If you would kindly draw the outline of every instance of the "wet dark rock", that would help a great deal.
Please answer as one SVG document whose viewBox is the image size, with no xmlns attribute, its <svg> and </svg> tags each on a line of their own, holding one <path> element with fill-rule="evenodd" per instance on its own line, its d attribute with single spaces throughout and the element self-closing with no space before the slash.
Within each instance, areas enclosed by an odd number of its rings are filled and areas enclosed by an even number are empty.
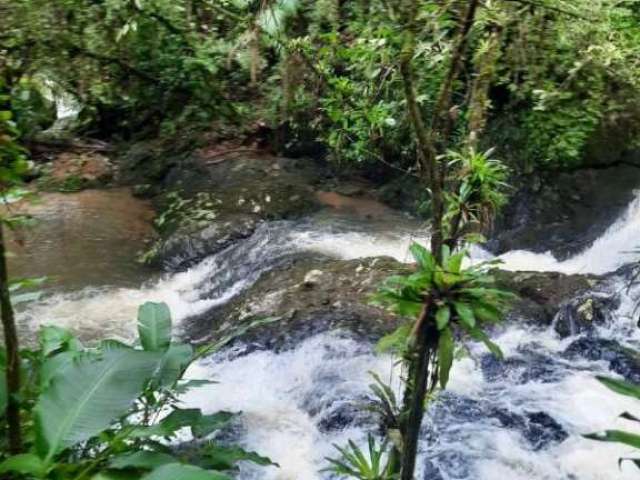
<svg viewBox="0 0 640 480">
<path fill-rule="evenodd" d="M 627 380 L 636 383 L 640 383 L 640 354 L 619 344 L 617 341 L 613 340 L 591 337 L 582 337 L 577 339 L 569 345 L 563 353 L 564 357 L 570 359 L 584 359 L 592 361 L 604 361 L 609 363 L 609 369 L 621 375 Z"/>
<path fill-rule="evenodd" d="M 526 420 L 526 426 L 523 431 L 523 435 L 530 443 L 534 451 L 545 448 L 551 444 L 555 444 L 560 443 L 567 439 L 569 435 L 556 420 L 544 412 L 527 412 L 524 417 Z"/>
<path fill-rule="evenodd" d="M 440 470 L 434 463 L 432 460 L 427 460 L 425 463 L 423 480 L 445 480 Z"/>
<path fill-rule="evenodd" d="M 197 228 L 180 230 L 171 235 L 165 240 L 158 243 L 149 263 L 161 266 L 164 270 L 173 271 L 185 270 L 207 256 L 215 254 L 239 240 L 249 237 L 255 230 L 257 223 L 256 217 L 249 215 L 235 215 L 226 220 L 221 218 L 201 229 Z"/>
<path fill-rule="evenodd" d="M 355 425 L 361 425 L 364 423 L 371 423 L 371 415 L 359 405 L 352 401 L 341 402 L 325 414 L 318 423 L 319 430 L 324 433 L 339 431 Z"/>
<path fill-rule="evenodd" d="M 351 260 L 337 260 L 319 255 L 303 254 L 292 254 L 265 269 L 251 286 L 225 305 L 185 321 L 188 338 L 205 341 L 221 329 L 233 329 L 256 318 L 279 317 L 279 322 L 263 326 L 245 335 L 243 341 L 251 345 L 251 349 L 287 349 L 314 334 L 328 330 L 343 329 L 364 339 L 375 341 L 394 330 L 402 321 L 381 308 L 371 305 L 370 298 L 388 276 L 410 271 L 410 267 L 387 257 L 379 257 Z M 552 273 L 514 273 L 495 272 L 500 286 L 516 292 L 520 297 L 509 316 L 510 321 L 525 322 L 545 328 L 550 325 L 559 307 L 577 292 L 589 287 L 592 282 L 589 277 L 564 275 Z M 495 364 L 496 375 L 504 374 L 505 367 L 520 382 L 545 375 L 546 362 L 532 353 L 526 358 L 532 362 L 525 367 L 516 364 L 517 360 L 508 360 L 505 365 Z M 490 367 L 487 365 L 487 375 L 491 376 Z"/>
<path fill-rule="evenodd" d="M 584 333 L 590 334 L 594 332 L 596 326 L 609 324 L 613 319 L 613 313 L 619 305 L 619 298 L 615 294 L 600 292 L 587 292 L 563 304 L 556 315 L 553 321 L 553 326 L 556 332 L 563 338 Z"/>
<path fill-rule="evenodd" d="M 283 350 L 295 346 L 299 342 L 317 333 L 330 330 L 345 330 L 358 337 L 374 341 L 397 327 L 401 320 L 369 302 L 370 295 L 375 292 L 384 278 L 406 270 L 406 266 L 386 257 L 351 260 L 338 260 L 316 255 L 300 255 L 291 257 L 275 268 L 262 274 L 255 284 L 223 307 L 186 322 L 189 338 L 205 338 L 221 328 L 232 329 L 255 318 L 280 317 L 278 322 L 260 327 L 251 331 L 243 337 L 243 342 L 252 345 L 253 349 Z M 314 283 L 310 285 L 310 272 L 314 272 Z"/>
<path fill-rule="evenodd" d="M 497 270 L 493 272 L 498 286 L 517 294 L 518 299 L 514 304 L 509 316 L 513 319 L 522 320 L 535 325 L 545 327 L 551 324 L 562 304 L 582 292 L 592 288 L 599 281 L 598 277 L 586 275 L 570 275 L 554 272 L 512 272 Z"/>
<path fill-rule="evenodd" d="M 165 178 L 163 192 L 156 200 L 161 217 L 171 215 L 171 221 L 163 224 L 160 239 L 155 246 L 145 257 L 149 263 L 175 269 L 183 268 L 192 264 L 230 244 L 251 234 L 257 223 L 263 220 L 276 220 L 296 218 L 320 208 L 313 191 L 313 184 L 318 176 L 318 169 L 300 160 L 283 159 L 271 157 L 249 157 L 229 160 L 211 166 L 202 160 L 189 158 L 188 162 L 195 164 L 193 169 L 175 168 Z M 176 208 L 176 198 L 180 203 Z"/>
<path fill-rule="evenodd" d="M 445 393 L 431 408 L 428 414 L 431 422 L 427 422 L 421 438 L 427 442 L 435 442 L 437 437 L 439 443 L 446 445 L 447 441 L 459 442 L 459 432 L 447 432 L 447 426 L 452 425 L 462 426 L 466 423 L 474 424 L 476 428 L 479 423 L 486 423 L 488 428 L 503 428 L 518 432 L 534 451 L 541 450 L 562 442 L 568 438 L 568 434 L 558 422 L 545 412 L 539 411 L 528 411 L 516 412 L 497 405 L 493 400 L 468 398 L 449 393 Z M 464 459 L 460 453 L 445 451 L 443 456 L 439 453 L 431 459 L 432 467 L 437 469 L 451 478 L 468 478 L 468 476 L 457 477 L 452 475 L 461 475 L 470 462 Z M 442 427 L 438 422 L 447 422 Z M 431 434 L 433 430 L 437 431 L 435 435 Z M 448 458 L 448 462 L 442 461 Z"/>
<path fill-rule="evenodd" d="M 470 478 L 471 473 L 470 469 L 471 465 L 461 452 L 450 450 L 439 453 L 433 460 L 428 460 L 425 464 L 425 469 L 424 480 L 440 480 L 445 478 L 452 479 L 466 479 Z M 446 473 L 446 478 L 442 475 Z"/>
<path fill-rule="evenodd" d="M 519 385 L 534 381 L 545 383 L 550 383 L 558 380 L 559 373 L 548 356 L 531 351 L 526 351 L 519 356 L 509 357 L 501 360 L 490 354 L 483 355 L 480 362 L 484 378 L 489 382 L 506 381 L 515 385 Z"/>
<path fill-rule="evenodd" d="M 496 225 L 496 232 L 489 246 L 496 254 L 512 250 L 528 250 L 536 252 L 550 251 L 560 259 L 564 259 L 589 247 L 624 211 L 634 197 L 634 190 L 640 186 L 640 168 L 634 165 L 618 164 L 605 168 L 590 168 L 569 172 L 557 172 L 538 174 L 529 174 L 513 180 L 513 184 L 520 187 L 512 197 L 510 203 L 503 211 Z"/>
</svg>

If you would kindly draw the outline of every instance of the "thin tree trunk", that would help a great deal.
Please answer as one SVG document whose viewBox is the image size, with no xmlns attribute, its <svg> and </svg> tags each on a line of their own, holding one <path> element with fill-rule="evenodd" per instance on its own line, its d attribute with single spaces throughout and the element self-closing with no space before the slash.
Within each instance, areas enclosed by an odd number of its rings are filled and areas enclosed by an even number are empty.
<svg viewBox="0 0 640 480">
<path fill-rule="evenodd" d="M 7 392 L 8 398 L 6 412 L 8 427 L 9 451 L 14 454 L 20 453 L 22 449 L 22 442 L 18 396 L 20 388 L 20 362 L 19 345 L 13 310 L 10 298 L 5 245 L 2 225 L 0 225 L 0 311 L 3 327 L 7 359 L 6 374 Z"/>
<path fill-rule="evenodd" d="M 403 441 L 401 459 L 401 480 L 413 480 L 419 441 L 419 436 L 424 414 L 427 394 L 432 391 L 435 384 L 433 377 L 436 370 L 436 362 L 439 333 L 431 316 L 431 310 L 426 303 L 417 325 L 414 347 L 410 349 L 408 360 L 409 368 L 407 378 L 402 411 L 405 417 L 401 423 L 401 434 Z"/>
<path fill-rule="evenodd" d="M 405 36 L 400 61 L 400 69 L 409 117 L 416 135 L 420 163 L 426 184 L 430 186 L 432 203 L 431 238 L 431 251 L 439 263 L 442 259 L 442 247 L 444 243 L 444 189 L 446 174 L 446 164 L 439 165 L 436 152 L 447 145 L 453 126 L 450 110 L 453 102 L 454 83 L 462 71 L 469 33 L 474 23 L 479 0 L 470 0 L 464 16 L 460 23 L 449 69 L 440 90 L 429 130 L 425 125 L 417 100 L 413 68 L 412 64 L 416 46 L 418 4 L 417 0 L 409 0 L 404 4 Z M 427 299 L 414 332 L 414 339 L 405 362 L 409 366 L 404 395 L 401 424 L 401 480 L 413 480 L 420 433 L 427 393 L 434 388 L 437 369 L 437 360 L 439 333 L 432 316 Z M 396 456 L 398 452 L 393 452 L 392 457 Z"/>
<path fill-rule="evenodd" d="M 260 27 L 256 18 L 251 30 L 249 43 L 250 57 L 250 85 L 253 89 L 257 87 L 260 65 Z"/>
<path fill-rule="evenodd" d="M 477 149 L 479 138 L 485 128 L 487 120 L 487 115 L 490 106 L 489 91 L 495 72 L 497 62 L 500 57 L 501 28 L 498 26 L 494 26 L 487 41 L 486 51 L 478 58 L 476 67 L 478 72 L 473 82 L 469 107 L 469 132 L 467 143 L 470 148 Z"/>
</svg>

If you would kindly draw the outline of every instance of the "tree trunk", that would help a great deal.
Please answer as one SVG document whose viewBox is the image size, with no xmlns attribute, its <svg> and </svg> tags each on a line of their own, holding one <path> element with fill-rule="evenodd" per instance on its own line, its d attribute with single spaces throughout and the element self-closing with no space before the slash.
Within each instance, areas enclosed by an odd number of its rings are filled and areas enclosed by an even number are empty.
<svg viewBox="0 0 640 480">
<path fill-rule="evenodd" d="M 261 59 L 260 52 L 260 27 L 256 18 L 251 29 L 249 42 L 250 58 L 250 86 L 255 89 L 257 86 L 260 68 L 260 63 Z"/>
<path fill-rule="evenodd" d="M 496 64 L 500 57 L 501 28 L 498 26 L 494 26 L 487 41 L 487 46 L 482 55 L 476 59 L 476 64 L 477 74 L 473 82 L 469 107 L 469 131 L 467 143 L 470 148 L 477 149 L 479 138 L 486 125 L 487 117 L 487 113 L 490 107 L 489 92 L 490 87 L 495 74 Z"/>
<path fill-rule="evenodd" d="M 6 412 L 8 427 L 9 450 L 13 454 L 21 453 L 22 444 L 18 395 L 20 388 L 20 359 L 18 337 L 10 298 L 5 245 L 2 225 L 0 225 L 0 312 L 3 326 L 7 359 L 6 372 L 7 394 L 8 398 Z"/>
<path fill-rule="evenodd" d="M 440 90 L 429 129 L 427 129 L 417 101 L 413 67 L 412 63 L 416 48 L 418 4 L 417 0 L 407 0 L 403 6 L 405 36 L 400 59 L 400 69 L 409 118 L 416 135 L 419 157 L 424 183 L 430 187 L 432 207 L 431 232 L 431 251 L 438 262 L 442 262 L 442 247 L 444 243 L 444 227 L 443 222 L 445 211 L 444 190 L 446 175 L 446 164 L 439 165 L 437 157 L 438 149 L 444 149 L 448 143 L 453 126 L 453 121 L 450 112 L 453 103 L 454 83 L 460 74 L 464 63 L 464 56 L 468 42 L 468 35 L 474 23 L 479 0 L 470 0 L 464 16 L 460 22 L 449 69 Z M 433 390 L 436 385 L 439 332 L 430 311 L 429 302 L 426 301 L 416 325 L 413 342 L 405 359 L 408 368 L 401 420 L 401 461 L 400 480 L 413 480 L 421 426 L 424 414 L 425 402 L 428 392 Z M 398 452 L 392 452 L 393 459 Z"/>
<path fill-rule="evenodd" d="M 425 409 L 425 402 L 428 393 L 432 392 L 436 384 L 435 377 L 437 367 L 436 363 L 439 333 L 431 314 L 431 310 L 426 304 L 417 325 L 414 344 L 410 349 L 406 362 L 409 366 L 403 402 L 403 407 L 402 411 L 405 416 L 402 420 L 400 428 L 403 441 L 401 459 L 401 480 L 413 480 L 419 441 L 419 436 Z"/>
</svg>

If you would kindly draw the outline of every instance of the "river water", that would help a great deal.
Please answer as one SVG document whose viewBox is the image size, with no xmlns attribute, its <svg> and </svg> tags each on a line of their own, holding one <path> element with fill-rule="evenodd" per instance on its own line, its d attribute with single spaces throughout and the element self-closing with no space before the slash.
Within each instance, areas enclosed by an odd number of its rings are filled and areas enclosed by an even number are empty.
<svg viewBox="0 0 640 480">
<path fill-rule="evenodd" d="M 618 470 L 616 458 L 630 454 L 627 448 L 585 440 L 579 434 L 612 427 L 635 428 L 617 416 L 624 411 L 640 413 L 638 402 L 610 393 L 592 378 L 598 373 L 609 373 L 614 364 L 609 357 L 593 354 L 594 349 L 613 340 L 627 346 L 640 349 L 640 336 L 633 317 L 637 290 L 626 291 L 622 273 L 607 280 L 605 292 L 621 292 L 623 298 L 611 324 L 600 327 L 594 336 L 561 338 L 551 329 L 535 329 L 524 321 L 506 325 L 495 338 L 506 354 L 505 363 L 496 362 L 478 346 L 471 343 L 469 356 L 455 363 L 450 386 L 432 405 L 425 423 L 419 479 L 608 480 L 638 478 L 635 469 L 626 463 Z M 252 237 L 202 261 L 186 272 L 158 277 L 131 262 L 146 236 L 149 207 L 117 192 L 85 192 L 79 196 L 51 198 L 48 205 L 64 205 L 60 208 L 41 207 L 35 214 L 42 223 L 12 261 L 12 273 L 23 275 L 52 275 L 59 280 L 44 299 L 19 312 L 22 330 L 33 331 L 40 324 L 54 323 L 71 328 L 87 339 L 103 336 L 127 338 L 134 334 L 137 305 L 145 301 L 167 301 L 177 322 L 225 302 L 257 280 L 261 273 L 279 265 L 284 258 L 297 252 L 312 251 L 339 258 L 352 258 L 386 255 L 408 262 L 407 246 L 421 234 L 420 226 L 390 213 L 376 220 L 325 212 L 297 222 L 280 221 L 262 224 Z M 372 345 L 342 332 L 324 332 L 282 352 L 257 351 L 244 355 L 232 349 L 195 364 L 188 373 L 190 377 L 214 379 L 220 383 L 191 391 L 184 399 L 185 406 L 197 406 L 208 412 L 224 409 L 244 412 L 233 439 L 279 463 L 281 468 L 242 466 L 240 480 L 316 480 L 333 478 L 320 470 L 326 466 L 325 457 L 334 455 L 332 444 L 352 439 L 360 444 L 375 427 L 353 404 L 367 398 L 371 370 L 398 387 L 396 359 L 373 354 Z M 511 251 L 502 257 L 507 269 L 559 271 L 569 273 L 608 273 L 640 256 L 629 252 L 640 245 L 640 200 L 635 200 L 611 228 L 586 251 L 560 263 L 550 254 Z M 478 249 L 473 254 L 476 260 L 491 257 Z M 112 207 L 123 196 L 127 203 Z"/>
</svg>

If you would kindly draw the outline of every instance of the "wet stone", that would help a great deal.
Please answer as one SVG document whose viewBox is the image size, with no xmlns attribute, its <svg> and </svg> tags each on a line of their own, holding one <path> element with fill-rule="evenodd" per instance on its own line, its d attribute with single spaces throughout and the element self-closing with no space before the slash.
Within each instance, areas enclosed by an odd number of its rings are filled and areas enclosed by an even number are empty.
<svg viewBox="0 0 640 480">
<path fill-rule="evenodd" d="M 590 334 L 594 333 L 596 325 L 604 325 L 612 321 L 612 312 L 619 306 L 619 300 L 613 295 L 593 293 L 588 294 L 580 296 L 566 303 L 562 306 L 556 315 L 553 322 L 553 326 L 556 332 L 563 338 L 585 333 Z"/>
<path fill-rule="evenodd" d="M 506 381 L 510 383 L 518 385 L 527 383 L 531 381 L 536 381 L 544 383 L 549 383 L 557 381 L 560 374 L 554 366 L 553 360 L 545 355 L 528 351 L 524 351 L 520 357 L 512 357 L 500 360 L 491 354 L 485 354 L 481 357 L 480 364 L 483 374 L 485 380 L 489 382 Z"/>
<path fill-rule="evenodd" d="M 640 355 L 633 351 L 624 347 L 614 340 L 589 337 L 582 337 L 571 343 L 563 353 L 564 357 L 570 359 L 581 358 L 592 361 L 602 361 L 609 362 L 609 369 L 621 375 L 627 380 L 636 383 L 640 383 Z"/>
</svg>

